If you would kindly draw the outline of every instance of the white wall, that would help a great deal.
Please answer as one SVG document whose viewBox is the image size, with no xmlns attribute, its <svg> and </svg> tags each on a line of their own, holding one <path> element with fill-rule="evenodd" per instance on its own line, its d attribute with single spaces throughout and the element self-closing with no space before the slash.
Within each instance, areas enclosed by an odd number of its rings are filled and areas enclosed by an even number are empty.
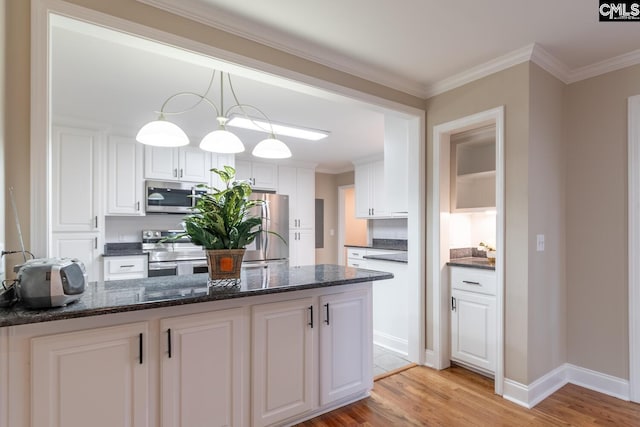
<svg viewBox="0 0 640 427">
<path fill-rule="evenodd" d="M 475 247 L 482 241 L 495 245 L 496 241 L 496 216 L 495 212 L 487 213 L 480 212 L 476 213 L 459 213 L 451 214 L 449 219 L 450 229 L 449 241 L 451 249 Z"/>
</svg>

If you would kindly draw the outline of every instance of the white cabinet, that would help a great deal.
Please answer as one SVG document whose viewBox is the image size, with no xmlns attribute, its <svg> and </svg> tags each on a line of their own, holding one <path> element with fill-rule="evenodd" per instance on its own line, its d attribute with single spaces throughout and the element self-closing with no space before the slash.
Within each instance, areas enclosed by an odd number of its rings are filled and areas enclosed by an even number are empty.
<svg viewBox="0 0 640 427">
<path fill-rule="evenodd" d="M 184 316 L 160 320 L 162 357 L 161 366 L 161 418 L 163 427 L 210 426 L 245 426 L 249 424 L 248 403 L 243 394 L 243 378 L 247 369 L 245 365 L 248 360 L 248 352 L 244 341 L 249 331 L 242 308 Z"/>
<path fill-rule="evenodd" d="M 296 266 L 311 265 L 315 264 L 315 230 L 298 230 L 292 229 L 289 233 L 289 265 L 293 267 Z"/>
<path fill-rule="evenodd" d="M 265 190 L 276 190 L 278 181 L 278 172 L 276 164 L 260 162 L 254 162 L 243 160 L 236 160 L 236 179 L 241 180 L 246 180 L 250 182 L 253 188 Z"/>
<path fill-rule="evenodd" d="M 212 168 L 216 168 L 224 171 L 224 166 L 229 166 L 235 168 L 235 154 L 227 154 L 211 153 L 211 159 L 212 163 L 211 164 Z M 210 173 L 210 185 L 215 188 L 219 189 L 223 189 L 224 185 L 218 174 Z"/>
<path fill-rule="evenodd" d="M 103 219 L 101 212 L 101 198 L 103 194 L 101 179 L 101 133 L 90 130 L 55 126 L 53 130 L 52 149 L 52 232 L 82 232 L 97 231 L 102 229 Z"/>
<path fill-rule="evenodd" d="M 387 206 L 384 171 L 384 161 L 376 161 L 376 162 L 356 164 L 355 169 L 355 191 L 356 217 L 361 218 L 382 218 L 391 216 L 390 212 Z"/>
<path fill-rule="evenodd" d="M 83 262 L 88 276 L 88 281 L 97 281 L 101 280 L 100 267 L 100 251 L 98 250 L 102 245 L 102 238 L 100 233 L 81 233 L 70 232 L 66 233 L 52 233 L 51 240 L 51 256 L 55 257 L 76 258 Z"/>
<path fill-rule="evenodd" d="M 120 215 L 137 216 L 145 214 L 144 210 L 143 151 L 143 146 L 132 138 L 110 135 L 107 144 L 107 192 L 106 215 Z"/>
<path fill-rule="evenodd" d="M 387 203 L 390 211 L 394 217 L 403 217 L 408 215 L 409 187 L 409 177 L 408 170 L 409 156 L 408 152 L 409 142 L 409 122 L 404 119 L 385 115 L 385 121 L 384 144 L 384 174 Z"/>
<path fill-rule="evenodd" d="M 489 373 L 495 372 L 497 327 L 496 322 L 495 272 L 484 270 L 460 267 L 451 267 L 451 359 L 474 367 Z"/>
<path fill-rule="evenodd" d="M 300 168 L 280 166 L 278 170 L 278 194 L 289 195 L 289 220 L 291 229 L 315 229 L 315 170 L 307 168 Z"/>
<path fill-rule="evenodd" d="M 201 150 L 197 147 L 188 146 L 175 148 L 145 146 L 145 167 L 144 174 L 146 179 L 151 179 L 205 183 L 210 183 L 211 153 Z"/>
<path fill-rule="evenodd" d="M 325 405 L 354 394 L 368 390 L 373 386 L 372 377 L 372 357 L 373 351 L 371 339 L 371 318 L 369 293 L 362 291 L 354 291 L 328 295 L 320 297 L 320 315 L 321 319 L 320 332 L 320 405 Z"/>
<path fill-rule="evenodd" d="M 252 403 L 253 411 L 252 426 L 266 426 L 309 411 L 314 407 L 313 397 L 314 377 L 314 332 L 318 326 L 313 319 L 314 298 L 305 298 L 288 301 L 254 306 L 252 312 Z"/>
<path fill-rule="evenodd" d="M 148 274 L 148 255 L 137 255 L 133 256 L 104 257 L 104 272 L 103 281 L 145 278 Z"/>
<path fill-rule="evenodd" d="M 451 152 L 451 212 L 467 212 L 480 211 L 495 208 L 496 204 L 496 166 L 495 143 L 495 126 L 489 128 L 485 128 L 472 134 L 452 139 Z"/>
<path fill-rule="evenodd" d="M 84 331 L 51 335 L 32 339 L 31 390 L 32 427 L 105 427 L 122 426 L 141 427 L 149 425 L 149 367 L 144 354 L 147 347 L 147 322 Z"/>
</svg>

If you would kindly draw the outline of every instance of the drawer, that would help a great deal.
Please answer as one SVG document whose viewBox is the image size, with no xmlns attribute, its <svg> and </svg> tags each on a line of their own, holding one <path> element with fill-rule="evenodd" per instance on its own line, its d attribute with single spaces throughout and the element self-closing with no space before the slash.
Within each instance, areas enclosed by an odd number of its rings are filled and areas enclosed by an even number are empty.
<svg viewBox="0 0 640 427">
<path fill-rule="evenodd" d="M 109 259 L 106 261 L 108 273 L 113 274 L 127 273 L 140 272 L 144 272 L 147 262 L 146 257 L 128 257 L 124 258 L 118 257 L 119 258 Z"/>
<path fill-rule="evenodd" d="M 450 267 L 450 280 L 451 288 L 456 289 L 491 295 L 496 295 L 496 282 L 495 271 L 472 268 L 458 267 Z"/>
<path fill-rule="evenodd" d="M 368 267 L 368 263 L 366 260 L 360 259 L 349 258 L 347 261 L 347 265 L 350 267 L 361 268 L 370 268 Z"/>
<path fill-rule="evenodd" d="M 352 259 L 358 259 L 362 260 L 365 255 L 367 255 L 367 249 L 363 248 L 347 248 L 347 258 Z"/>
</svg>

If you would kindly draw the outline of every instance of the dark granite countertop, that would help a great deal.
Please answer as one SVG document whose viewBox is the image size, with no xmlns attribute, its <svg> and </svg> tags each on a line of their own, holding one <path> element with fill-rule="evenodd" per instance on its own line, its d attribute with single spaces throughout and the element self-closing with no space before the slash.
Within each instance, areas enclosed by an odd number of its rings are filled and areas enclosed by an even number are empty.
<svg viewBox="0 0 640 427">
<path fill-rule="evenodd" d="M 104 245 L 104 250 L 103 257 L 127 256 L 146 255 L 148 254 L 142 251 L 142 243 L 138 242 L 133 242 L 129 243 L 108 243 Z"/>
<path fill-rule="evenodd" d="M 491 270 L 495 270 L 495 264 L 489 264 L 487 258 L 479 257 L 467 257 L 461 258 L 451 259 L 446 265 L 453 266 L 475 268 Z"/>
<path fill-rule="evenodd" d="M 394 278 L 391 273 L 333 265 L 315 265 L 290 268 L 284 265 L 275 265 L 268 268 L 243 268 L 240 287 L 227 288 L 207 286 L 208 274 L 201 274 L 89 283 L 81 299 L 64 307 L 35 310 L 30 310 L 18 304 L 8 308 L 0 308 L 0 327 L 132 311 L 253 296 L 302 290 L 389 279 Z"/>
<path fill-rule="evenodd" d="M 370 255 L 362 257 L 365 259 L 375 260 L 379 260 L 395 262 L 404 263 L 408 263 L 408 252 L 403 252 L 401 253 L 388 254 L 376 255 Z"/>
<path fill-rule="evenodd" d="M 345 247 L 372 249 L 397 250 L 395 251 L 407 251 L 408 247 L 408 241 L 399 239 L 372 239 L 372 245 L 345 245 Z"/>
</svg>

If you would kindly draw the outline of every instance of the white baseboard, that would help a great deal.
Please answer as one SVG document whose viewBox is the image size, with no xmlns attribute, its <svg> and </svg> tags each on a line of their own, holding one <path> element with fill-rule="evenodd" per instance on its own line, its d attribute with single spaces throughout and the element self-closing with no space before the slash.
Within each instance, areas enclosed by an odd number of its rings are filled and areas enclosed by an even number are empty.
<svg viewBox="0 0 640 427">
<path fill-rule="evenodd" d="M 406 357 L 408 356 L 408 341 L 379 331 L 373 330 L 373 343 Z"/>
<path fill-rule="evenodd" d="M 624 400 L 629 400 L 629 381 L 566 363 L 551 371 L 527 386 L 509 379 L 504 380 L 503 398 L 530 409 L 568 383 L 570 383 Z"/>
</svg>

